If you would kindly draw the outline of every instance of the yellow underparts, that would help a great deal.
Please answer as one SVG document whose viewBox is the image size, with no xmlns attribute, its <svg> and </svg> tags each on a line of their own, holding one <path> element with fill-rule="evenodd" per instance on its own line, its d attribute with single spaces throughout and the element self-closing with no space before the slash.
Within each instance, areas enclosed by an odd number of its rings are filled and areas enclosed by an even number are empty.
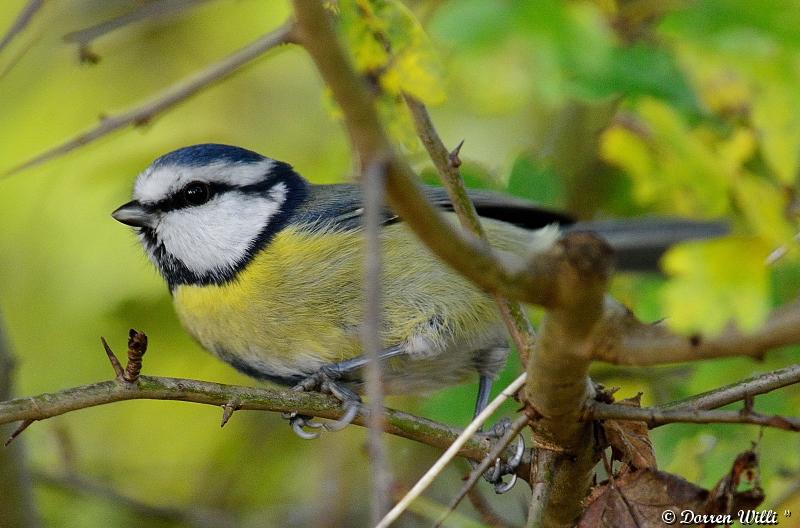
<svg viewBox="0 0 800 528">
<path fill-rule="evenodd" d="M 249 363 L 256 362 L 274 375 L 283 376 L 314 370 L 323 364 L 345 360 L 361 354 L 360 327 L 363 320 L 363 233 L 357 231 L 341 232 L 322 226 L 304 226 L 284 228 L 230 283 L 219 286 L 178 286 L 173 294 L 176 310 L 187 329 L 209 350 L 231 354 Z M 471 350 L 450 350 L 457 340 L 461 348 L 481 345 L 481 340 L 496 339 L 498 323 L 497 309 L 492 300 L 439 261 L 401 222 L 383 228 L 383 291 L 384 307 L 381 337 L 385 346 L 398 345 L 421 335 L 432 345 L 431 353 L 470 354 Z M 486 223 L 491 236 L 503 249 L 523 251 L 530 234 L 497 222 Z M 430 326 L 432 320 L 442 324 L 440 329 Z"/>
</svg>

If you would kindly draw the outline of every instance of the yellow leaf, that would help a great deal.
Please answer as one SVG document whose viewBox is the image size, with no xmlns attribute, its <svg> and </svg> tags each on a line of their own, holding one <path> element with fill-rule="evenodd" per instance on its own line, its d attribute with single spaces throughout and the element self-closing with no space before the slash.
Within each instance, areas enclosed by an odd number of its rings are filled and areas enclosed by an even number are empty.
<svg viewBox="0 0 800 528">
<path fill-rule="evenodd" d="M 673 247 L 662 260 L 662 265 L 671 278 L 662 293 L 669 325 L 682 333 L 700 332 L 712 335 L 719 333 L 728 323 L 735 322 L 745 331 L 752 331 L 762 324 L 769 310 L 769 276 L 765 260 L 770 251 L 770 245 L 759 237 L 730 237 L 723 239 L 701 242 L 690 242 Z"/>
<path fill-rule="evenodd" d="M 601 156 L 608 162 L 620 166 L 635 180 L 634 195 L 635 200 L 642 204 L 649 204 L 656 200 L 662 187 L 659 180 L 651 177 L 655 172 L 655 161 L 644 139 L 626 127 L 619 125 L 615 125 L 606 130 L 601 139 Z"/>
<path fill-rule="evenodd" d="M 744 173 L 737 181 L 734 187 L 734 196 L 737 203 L 744 214 L 751 230 L 775 247 L 791 243 L 796 231 L 786 218 L 787 202 L 785 194 L 780 188 L 766 180 L 749 173 Z"/>
<path fill-rule="evenodd" d="M 800 102 L 795 92 L 796 86 L 791 87 L 777 83 L 764 86 L 764 92 L 758 97 L 753 100 L 753 108 L 752 119 L 761 136 L 761 146 L 765 159 L 780 181 L 788 185 L 794 185 L 797 177 L 798 165 L 800 158 L 800 115 L 797 110 Z"/>
</svg>

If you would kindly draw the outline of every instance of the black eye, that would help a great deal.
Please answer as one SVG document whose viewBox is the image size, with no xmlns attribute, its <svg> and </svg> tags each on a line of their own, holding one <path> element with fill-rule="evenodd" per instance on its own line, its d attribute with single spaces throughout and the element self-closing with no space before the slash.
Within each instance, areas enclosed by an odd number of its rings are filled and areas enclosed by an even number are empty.
<svg viewBox="0 0 800 528">
<path fill-rule="evenodd" d="M 204 182 L 195 181 L 190 183 L 183 188 L 182 195 L 187 205 L 192 206 L 198 206 L 204 204 L 210 200 L 212 193 L 209 185 Z"/>
</svg>

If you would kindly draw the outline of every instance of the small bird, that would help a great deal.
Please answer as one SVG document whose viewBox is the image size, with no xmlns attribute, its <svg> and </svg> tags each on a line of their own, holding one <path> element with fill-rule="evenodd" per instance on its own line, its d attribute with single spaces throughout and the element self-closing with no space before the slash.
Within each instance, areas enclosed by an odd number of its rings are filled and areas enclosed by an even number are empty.
<svg viewBox="0 0 800 528">
<path fill-rule="evenodd" d="M 343 400 L 353 400 L 362 387 L 361 367 L 365 364 L 360 331 L 364 319 L 363 246 L 361 189 L 355 184 L 313 185 L 294 171 L 290 165 L 235 146 L 204 144 L 182 148 L 160 157 L 137 177 L 132 200 L 111 213 L 116 220 L 135 228 L 146 252 L 168 284 L 178 316 L 187 330 L 203 347 L 250 377 L 310 389 L 325 385 Z M 385 390 L 390 393 L 421 393 L 480 377 L 477 412 L 487 404 L 493 380 L 504 365 L 509 348 L 507 334 L 493 299 L 438 259 L 390 209 L 384 209 L 381 223 L 383 312 L 380 333 Z M 566 215 L 519 199 L 476 189 L 470 193 L 493 247 L 522 256 L 549 245 L 559 237 L 559 227 L 581 228 Z M 622 222 L 592 223 L 619 251 L 620 264 L 641 268 L 653 264 L 668 245 L 680 240 L 721 234 L 719 224 L 676 220 L 650 220 L 628 227 Z M 457 226 L 451 204 L 443 188 L 425 187 L 426 196 Z"/>
</svg>

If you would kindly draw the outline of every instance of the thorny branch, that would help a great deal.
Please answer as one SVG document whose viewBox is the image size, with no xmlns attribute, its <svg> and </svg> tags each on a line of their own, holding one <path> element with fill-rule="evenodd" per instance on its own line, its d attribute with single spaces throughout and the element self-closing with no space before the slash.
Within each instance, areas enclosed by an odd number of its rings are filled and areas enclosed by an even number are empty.
<svg viewBox="0 0 800 528">
<path fill-rule="evenodd" d="M 103 117 L 95 127 L 72 138 L 8 170 L 4 173 L 6 177 L 63 155 L 127 126 L 142 126 L 152 121 L 157 115 L 190 98 L 206 88 L 226 78 L 244 66 L 261 57 L 268 51 L 292 40 L 292 26 L 287 24 L 266 35 L 209 67 L 173 85 L 141 105 L 120 114 Z"/>
<path fill-rule="evenodd" d="M 152 20 L 177 14 L 193 6 L 208 1 L 206 0 L 163 0 L 159 2 L 146 3 L 127 13 L 84 29 L 68 33 L 64 37 L 65 42 L 78 44 L 79 54 L 82 61 L 95 63 L 101 58 L 90 49 L 91 44 L 100 37 L 123 27 L 144 20 Z"/>
<path fill-rule="evenodd" d="M 680 409 L 693 410 L 709 410 L 714 409 L 761 394 L 794 384 L 800 383 L 800 365 L 794 365 L 762 374 L 716 389 L 661 406 L 665 410 L 676 410 Z"/>
<path fill-rule="evenodd" d="M 34 499 L 32 481 L 29 469 L 25 445 L 19 444 L 6 449 L 0 448 L 0 480 L 3 484 L 3 492 L 0 496 L 0 526 L 18 526 L 22 528 L 39 528 L 41 523 Z M 9 340 L 6 338 L 3 318 L 0 316 L 0 400 L 12 397 L 14 389 L 15 360 Z M 8 434 L 8 428 L 0 426 L 0 434 Z"/>
<path fill-rule="evenodd" d="M 140 375 L 129 382 L 117 374 L 116 379 L 67 389 L 58 392 L 0 402 L 0 425 L 15 422 L 30 423 L 60 415 L 72 411 L 120 401 L 140 399 L 175 400 L 219 406 L 224 410 L 234 401 L 236 410 L 256 410 L 280 412 L 297 412 L 323 418 L 340 419 L 343 413 L 340 403 L 334 398 L 317 393 L 235 386 L 187 379 L 145 376 Z M 414 440 L 443 449 L 448 448 L 459 435 L 460 431 L 436 422 L 391 409 L 385 409 L 385 431 L 390 434 Z M 490 446 L 487 440 L 475 438 L 469 440 L 459 451 L 459 455 L 479 461 L 489 452 Z M 369 410 L 362 408 L 352 423 L 363 426 L 369 422 Z M 134 347 L 129 348 L 129 366 L 144 353 Z M 135 345 L 139 338 L 131 338 Z"/>
<path fill-rule="evenodd" d="M 761 357 L 767 350 L 800 342 L 800 301 L 776 310 L 761 330 L 749 336 L 732 327 L 716 338 L 679 336 L 661 325 L 645 325 L 615 301 L 603 298 L 610 270 L 602 242 L 570 236 L 551 249 L 527 261 L 491 249 L 483 240 L 452 227 L 425 198 L 408 165 L 394 152 L 375 111 L 372 98 L 345 55 L 320 1 L 294 0 L 297 27 L 287 25 L 132 110 L 103 120 L 98 126 L 12 169 L 7 175 L 57 157 L 125 126 L 142 124 L 284 42 L 299 42 L 306 48 L 343 111 L 350 138 L 364 168 L 377 160 L 386 160 L 386 187 L 390 205 L 438 256 L 491 294 L 540 305 L 549 310 L 540 338 L 528 360 L 527 411 L 540 440 L 559 449 L 537 449 L 529 467 L 535 478 L 529 525 L 563 526 L 573 522 L 597 456 L 587 421 L 605 417 L 639 420 L 654 424 L 660 420 L 697 421 L 697 416 L 718 421 L 775 425 L 767 422 L 780 419 L 787 429 L 797 429 L 797 419 L 760 416 L 752 411 L 753 385 L 725 388 L 669 408 L 647 409 L 592 403 L 587 412 L 583 407 L 593 393 L 586 374 L 590 361 L 645 365 L 731 356 Z M 23 425 L 80 408 L 129 399 L 172 399 L 224 406 L 226 419 L 237 409 L 292 411 L 328 418 L 341 417 L 339 403 L 323 395 L 228 386 L 191 380 L 117 375 L 118 379 L 39 396 L 0 403 L 0 424 L 22 420 Z M 385 416 L 385 431 L 443 448 L 452 444 L 458 432 L 440 424 L 388 409 Z M 489 450 L 487 441 L 468 440 L 458 453 L 480 461 Z M 754 381 L 764 392 L 796 381 L 794 373 L 779 376 L 780 382 Z M 746 411 L 734 413 L 708 410 L 743 398 L 747 403 Z M 448 155 L 443 174 L 457 170 L 458 158 Z M 354 422 L 362 426 L 370 417 L 363 409 Z M 3 47 L 14 36 L 13 29 L 0 43 Z M 460 215 L 464 222 L 475 220 L 467 212 Z M 463 191 L 459 181 L 450 189 L 456 193 Z M 442 161 L 441 152 L 431 159 Z"/>
<path fill-rule="evenodd" d="M 745 333 L 732 326 L 716 337 L 705 337 L 701 335 L 683 336 L 672 331 L 664 324 L 646 324 L 641 322 L 626 308 L 608 296 L 606 301 L 602 320 L 598 324 L 597 335 L 588 354 L 593 359 L 619 365 L 650 365 L 737 356 L 752 357 L 760 360 L 768 351 L 784 346 L 800 343 L 800 300 L 789 303 L 773 311 L 761 328 L 752 333 Z"/>
<path fill-rule="evenodd" d="M 12 25 L 0 41 L 0 53 L 8 46 L 14 38 L 18 35 L 29 25 L 36 14 L 44 4 L 44 0 L 29 0 L 23 8 Z"/>
<path fill-rule="evenodd" d="M 679 422 L 684 423 L 727 423 L 750 424 L 777 428 L 792 431 L 800 431 L 800 419 L 778 416 L 769 416 L 760 414 L 746 408 L 740 411 L 724 411 L 678 408 L 674 409 L 654 408 L 643 408 L 594 402 L 585 409 L 582 419 L 586 421 L 612 419 L 646 422 L 650 428 L 663 424 Z"/>
<path fill-rule="evenodd" d="M 464 142 L 460 142 L 453 151 L 449 152 L 442 141 L 424 104 L 406 93 L 404 99 L 411 112 L 417 133 L 432 160 L 447 191 L 456 213 L 462 226 L 484 241 L 488 241 L 476 210 L 467 193 L 459 168 L 461 164 L 459 154 Z M 535 333 L 524 308 L 519 302 L 511 301 L 495 293 L 495 299 L 505 324 L 519 352 L 522 361 L 526 362 L 533 346 Z"/>
</svg>

